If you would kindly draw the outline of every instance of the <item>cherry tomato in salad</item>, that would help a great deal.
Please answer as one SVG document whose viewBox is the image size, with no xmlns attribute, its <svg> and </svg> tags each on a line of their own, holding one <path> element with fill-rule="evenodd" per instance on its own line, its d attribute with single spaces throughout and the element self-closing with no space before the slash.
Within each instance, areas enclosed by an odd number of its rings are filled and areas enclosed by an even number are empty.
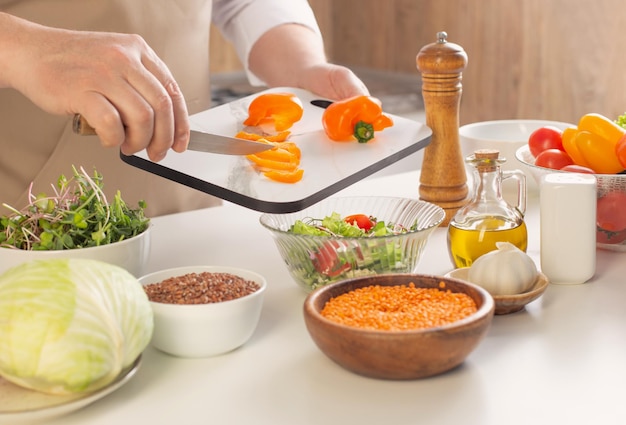
<svg viewBox="0 0 626 425">
<path fill-rule="evenodd" d="M 542 167 L 559 170 L 568 165 L 573 165 L 574 163 L 570 156 L 565 152 L 560 149 L 547 149 L 541 152 L 536 156 L 535 161 L 535 165 Z"/>
<path fill-rule="evenodd" d="M 312 262 L 316 270 L 323 275 L 330 277 L 335 277 L 351 269 L 351 263 L 342 262 L 337 253 L 337 249 L 341 247 L 339 241 L 328 241 L 318 250 L 312 254 Z"/>
<path fill-rule="evenodd" d="M 610 192 L 597 200 L 597 226 L 600 228 L 610 232 L 619 232 L 626 229 L 626 193 L 617 191 Z"/>
<path fill-rule="evenodd" d="M 545 126 L 539 128 L 531 133 L 528 141 L 529 149 L 533 156 L 536 157 L 542 152 L 549 149 L 556 149 L 564 151 L 562 138 L 563 132 L 555 126 Z"/>
<path fill-rule="evenodd" d="M 374 222 L 372 221 L 370 217 L 364 214 L 355 214 L 344 217 L 344 221 L 349 224 L 355 225 L 367 233 L 374 226 Z"/>
<path fill-rule="evenodd" d="M 595 174 L 595 172 L 591 169 L 587 167 L 575 164 L 569 164 L 571 165 L 567 165 L 562 168 L 561 167 L 561 171 L 565 171 L 572 172 L 588 174 Z"/>
</svg>

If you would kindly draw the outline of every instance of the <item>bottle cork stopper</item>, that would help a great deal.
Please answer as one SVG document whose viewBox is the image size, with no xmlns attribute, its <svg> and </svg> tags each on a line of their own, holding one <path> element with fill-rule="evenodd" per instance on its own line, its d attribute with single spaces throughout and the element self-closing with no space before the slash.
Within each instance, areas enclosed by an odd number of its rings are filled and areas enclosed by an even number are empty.
<svg viewBox="0 0 626 425">
<path fill-rule="evenodd" d="M 457 210 L 469 202 L 467 180 L 464 159 L 461 152 L 459 140 L 459 110 L 462 87 L 462 72 L 468 64 L 467 55 L 461 46 L 447 41 L 447 33 L 439 32 L 435 43 L 428 44 L 421 49 L 416 58 L 416 65 L 422 76 L 422 93 L 425 107 L 426 123 L 432 131 L 432 137 L 429 144 L 424 150 L 424 156 L 421 170 L 419 191 L 421 199 L 438 205 L 444 209 L 447 216 L 441 226 L 447 226 Z"/>
<path fill-rule="evenodd" d="M 473 157 L 472 162 L 476 164 L 477 169 L 481 172 L 489 172 L 496 171 L 497 167 L 502 161 L 499 157 L 499 151 L 495 149 L 480 149 L 475 151 Z"/>
</svg>

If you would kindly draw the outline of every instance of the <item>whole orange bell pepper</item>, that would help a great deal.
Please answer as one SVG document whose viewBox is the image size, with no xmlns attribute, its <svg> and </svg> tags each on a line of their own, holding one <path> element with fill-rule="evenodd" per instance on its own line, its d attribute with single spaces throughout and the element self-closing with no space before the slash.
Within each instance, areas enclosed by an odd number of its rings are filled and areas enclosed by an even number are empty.
<svg viewBox="0 0 626 425">
<path fill-rule="evenodd" d="M 298 97 L 291 93 L 266 93 L 258 96 L 253 99 L 248 108 L 248 118 L 242 123 L 247 126 L 255 126 L 273 122 L 276 131 L 281 132 L 290 128 L 293 124 L 301 119 L 303 115 L 303 107 L 302 103 Z"/>
<path fill-rule="evenodd" d="M 383 113 L 381 101 L 375 97 L 362 95 L 334 102 L 326 108 L 323 114 L 322 121 L 326 135 L 332 140 L 337 141 L 347 141 L 355 139 L 360 143 L 366 143 L 374 137 L 376 131 L 380 131 L 393 125 L 393 120 L 387 115 Z"/>
</svg>

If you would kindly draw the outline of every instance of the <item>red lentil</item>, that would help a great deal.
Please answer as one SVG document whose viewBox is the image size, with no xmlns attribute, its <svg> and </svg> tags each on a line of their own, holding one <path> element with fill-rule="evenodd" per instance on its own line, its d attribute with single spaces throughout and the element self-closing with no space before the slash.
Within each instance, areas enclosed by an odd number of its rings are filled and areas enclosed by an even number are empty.
<svg viewBox="0 0 626 425">
<path fill-rule="evenodd" d="M 260 289 L 257 283 L 229 273 L 219 273 L 204 272 L 200 273 L 191 273 L 166 279 L 160 282 L 143 286 L 150 301 L 171 304 L 202 304 L 222 302 L 239 298 L 250 294 Z"/>
<path fill-rule="evenodd" d="M 374 285 L 353 290 L 329 300 L 321 311 L 322 316 L 334 321 L 345 325 L 367 329 L 397 331 L 423 329 L 445 325 L 459 320 L 472 314 L 477 311 L 477 306 L 473 299 L 466 294 L 453 292 L 435 288 L 417 288 L 412 282 L 408 285 L 386 286 Z M 441 282 L 439 288 L 445 288 L 445 283 Z"/>
</svg>

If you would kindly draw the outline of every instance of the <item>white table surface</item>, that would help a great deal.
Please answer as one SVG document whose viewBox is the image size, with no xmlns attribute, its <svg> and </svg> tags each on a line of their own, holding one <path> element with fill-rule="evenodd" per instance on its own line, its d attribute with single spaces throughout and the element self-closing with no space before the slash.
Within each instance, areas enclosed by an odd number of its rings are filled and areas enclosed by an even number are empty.
<svg viewBox="0 0 626 425">
<path fill-rule="evenodd" d="M 626 307 L 626 254 L 598 250 L 596 276 L 586 284 L 566 286 L 550 285 L 544 295 L 521 312 L 495 318 L 486 338 L 459 368 L 433 378 L 410 381 L 387 381 L 360 377 L 337 366 L 317 349 L 306 331 L 301 311 L 306 294 L 293 283 L 269 233 L 258 223 L 259 213 L 227 202 L 222 207 L 154 218 L 153 250 L 148 271 L 184 265 L 211 264 L 244 267 L 263 274 L 270 281 L 260 322 L 250 342 L 228 354 L 202 359 L 177 359 L 150 347 L 144 352 L 143 363 L 136 376 L 121 389 L 82 410 L 46 423 L 68 425 L 155 424 L 331 424 L 563 424 L 626 424 Z M 337 194 L 418 196 L 419 175 L 415 171 L 366 179 Z M 452 268 L 447 252 L 445 229 L 439 227 L 432 236 L 417 270 L 421 273 L 444 274 Z M 539 229 L 537 199 L 531 195 L 526 220 L 529 230 L 529 253 L 539 264 Z"/>
</svg>

